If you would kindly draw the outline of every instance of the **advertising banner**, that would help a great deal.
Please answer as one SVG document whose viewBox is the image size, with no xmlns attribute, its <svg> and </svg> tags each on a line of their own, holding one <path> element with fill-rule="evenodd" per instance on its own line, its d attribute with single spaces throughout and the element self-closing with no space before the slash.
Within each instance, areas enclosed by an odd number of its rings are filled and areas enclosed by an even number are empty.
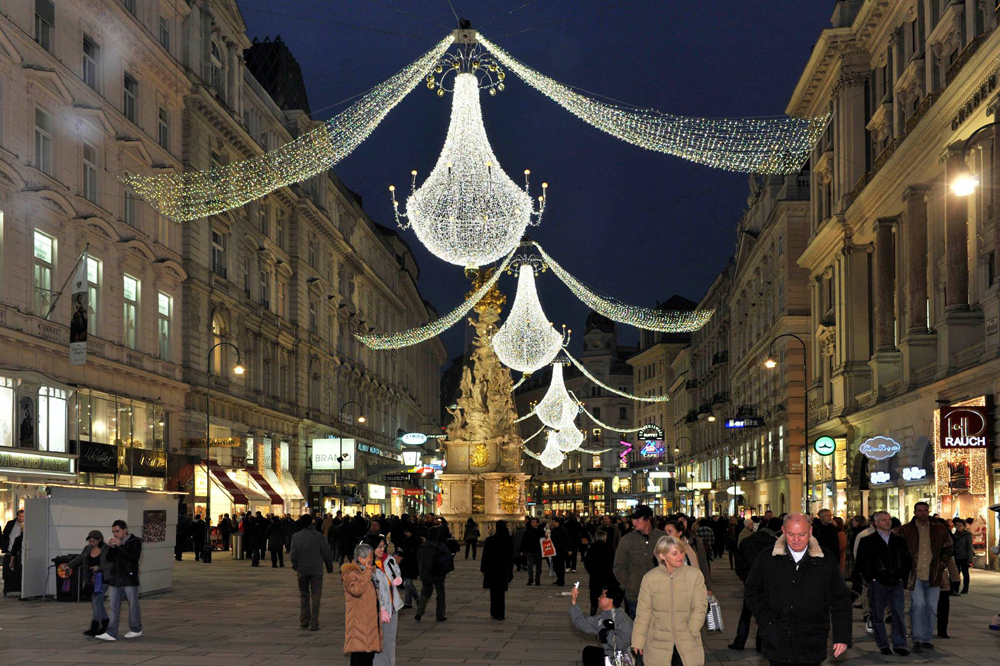
<svg viewBox="0 0 1000 666">
<path fill-rule="evenodd" d="M 355 470 L 356 446 L 355 440 L 351 438 L 332 438 L 328 439 L 312 439 L 312 470 Z"/>
</svg>

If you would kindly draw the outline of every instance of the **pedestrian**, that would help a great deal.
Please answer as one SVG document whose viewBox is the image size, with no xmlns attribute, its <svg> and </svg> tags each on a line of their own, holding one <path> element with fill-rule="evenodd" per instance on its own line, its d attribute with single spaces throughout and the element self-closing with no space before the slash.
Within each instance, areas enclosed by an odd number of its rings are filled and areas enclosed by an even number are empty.
<svg viewBox="0 0 1000 666">
<path fill-rule="evenodd" d="M 737 550 L 744 539 L 750 536 L 754 533 L 755 524 L 752 518 L 746 518 L 743 522 L 743 528 L 740 532 L 737 538 Z"/>
<path fill-rule="evenodd" d="M 311 631 L 317 631 L 323 584 L 323 570 L 333 574 L 332 553 L 326 540 L 314 527 L 311 514 L 304 514 L 299 518 L 300 530 L 293 535 L 290 559 L 293 569 L 296 573 L 300 599 L 300 626 L 304 629 L 308 627 Z"/>
<path fill-rule="evenodd" d="M 728 521 L 726 532 L 726 550 L 728 554 L 731 571 L 735 568 L 735 561 L 737 550 L 737 539 L 740 528 L 742 529 L 736 516 L 731 516 Z"/>
<path fill-rule="evenodd" d="M 142 540 L 128 532 L 128 527 L 124 520 L 115 520 L 112 525 L 112 537 L 108 542 L 109 548 L 105 557 L 110 564 L 109 594 L 111 607 L 108 626 L 103 633 L 96 635 L 97 639 L 105 641 L 117 641 L 120 611 L 123 596 L 129 604 L 128 619 L 129 632 L 124 635 L 127 640 L 143 636 L 139 599 L 139 566 L 142 550 Z"/>
<path fill-rule="evenodd" d="M 512 536 L 515 568 L 518 573 L 525 568 L 525 559 L 523 553 L 523 540 L 525 532 L 525 524 L 518 523 Z"/>
<path fill-rule="evenodd" d="M 950 598 L 957 595 L 959 588 L 959 570 L 953 557 L 942 571 L 941 583 L 939 587 L 940 591 L 937 609 L 937 636 L 942 639 L 949 639 L 948 628 L 950 612 Z"/>
<path fill-rule="evenodd" d="M 964 520 L 957 517 L 954 521 L 955 531 L 953 537 L 953 556 L 955 564 L 962 577 L 962 585 L 961 592 L 955 589 L 954 594 L 968 594 L 970 579 L 970 563 L 974 555 L 972 534 Z"/>
<path fill-rule="evenodd" d="M 265 532 L 266 543 L 271 555 L 272 568 L 284 567 L 284 557 L 283 553 L 284 539 L 281 522 L 278 516 L 273 516 Z"/>
<path fill-rule="evenodd" d="M 403 609 L 410 609 L 419 599 L 419 594 L 416 587 L 415 582 L 419 577 L 419 567 L 417 557 L 418 548 L 424 540 L 414 533 L 415 527 L 411 522 L 403 526 L 404 536 L 401 545 L 401 556 L 397 555 L 396 559 L 400 567 L 401 573 L 403 579 L 404 599 Z"/>
<path fill-rule="evenodd" d="M 745 585 L 747 578 L 754 563 L 761 553 L 771 551 L 781 530 L 781 520 L 773 517 L 768 524 L 761 523 L 760 528 L 742 542 L 738 547 L 736 561 L 736 574 Z M 750 621 L 752 614 L 744 597 L 740 617 L 738 623 L 736 636 L 733 642 L 727 645 L 731 650 L 743 650 L 749 637 Z M 754 648 L 758 652 L 762 652 L 761 631 L 761 625 L 758 621 Z"/>
<path fill-rule="evenodd" d="M 838 542 L 838 551 L 837 551 L 839 562 L 842 572 L 845 571 L 847 544 L 847 538 L 844 521 L 840 516 L 833 517 L 833 522 L 836 528 L 836 534 Z"/>
<path fill-rule="evenodd" d="M 572 573 L 576 573 L 577 561 L 577 555 L 580 548 L 580 539 L 581 527 L 574 514 L 570 513 L 562 525 L 566 530 L 569 536 L 569 541 L 570 545 L 566 560 L 566 569 Z"/>
<path fill-rule="evenodd" d="M 232 522 L 228 513 L 225 513 L 218 524 L 222 543 L 222 549 L 224 552 L 228 552 L 230 547 L 230 536 L 232 532 Z"/>
<path fill-rule="evenodd" d="M 904 608 L 904 586 L 907 582 L 913 565 L 906 539 L 891 531 L 891 517 L 888 512 L 878 511 L 873 516 L 876 532 L 865 537 L 860 541 L 855 567 L 858 574 L 867 584 L 869 592 L 869 606 L 874 620 L 872 624 L 877 646 L 883 655 L 891 655 L 894 651 L 901 656 L 908 656 Z M 891 648 L 883 619 L 888 605 L 891 615 L 892 644 Z"/>
<path fill-rule="evenodd" d="M 3 552 L 2 565 L 3 593 L 4 597 L 11 593 L 21 593 L 23 542 L 25 525 L 24 520 L 24 510 L 20 509 L 14 518 L 6 524 L 2 533 L 3 537 L 0 547 Z"/>
<path fill-rule="evenodd" d="M 491 618 L 501 621 L 505 619 L 505 597 L 509 584 L 513 579 L 513 541 L 509 533 L 506 521 L 498 520 L 496 524 L 494 534 L 485 539 L 483 557 L 480 567 L 480 571 L 483 575 L 483 589 L 490 589 L 490 610 Z"/>
<path fill-rule="evenodd" d="M 811 520 L 803 514 L 794 513 L 784 516 L 782 531 L 770 553 L 762 553 L 753 563 L 745 585 L 745 600 L 762 631 L 763 646 L 762 655 L 774 666 L 781 664 L 818 665 L 827 658 L 827 645 L 832 621 L 833 657 L 840 657 L 851 644 L 852 611 L 850 594 L 833 553 L 825 552 L 811 533 Z"/>
<path fill-rule="evenodd" d="M 453 553 L 440 541 L 441 527 L 432 527 L 428 532 L 427 541 L 418 548 L 417 555 L 419 570 L 419 575 L 422 585 L 420 597 L 414 619 L 419 622 L 426 609 L 429 600 L 432 593 L 437 593 L 436 606 L 436 620 L 442 622 L 447 620 L 446 613 L 445 578 L 454 568 Z"/>
<path fill-rule="evenodd" d="M 565 571 L 570 549 L 572 548 L 571 538 L 567 529 L 563 524 L 563 518 L 559 517 L 554 517 L 551 522 L 552 526 L 550 536 L 555 550 L 555 554 L 551 559 L 551 564 L 555 574 L 556 579 L 553 584 L 557 586 L 565 586 Z"/>
<path fill-rule="evenodd" d="M 187 547 L 190 534 L 191 521 L 186 515 L 180 514 L 175 530 L 175 546 L 174 553 L 176 561 L 183 561 L 183 554 Z"/>
<path fill-rule="evenodd" d="M 709 561 L 713 560 L 713 549 L 715 541 L 715 531 L 707 518 L 703 518 L 692 525 L 692 530 L 704 545 L 706 554 Z"/>
<path fill-rule="evenodd" d="M 207 524 L 202 519 L 200 514 L 196 514 L 190 528 L 194 546 L 195 560 L 199 562 L 202 558 L 205 542 L 207 535 Z"/>
<path fill-rule="evenodd" d="M 622 607 L 625 597 L 624 591 L 620 586 L 614 585 L 601 590 L 598 600 L 599 614 L 593 613 L 586 617 L 577 605 L 579 589 L 575 587 L 571 592 L 570 617 L 575 627 L 585 633 L 598 636 L 601 647 L 591 645 L 584 647 L 582 654 L 583 666 L 603 666 L 607 663 L 618 663 L 624 660 L 621 653 L 628 653 L 631 645 L 633 623 Z"/>
<path fill-rule="evenodd" d="M 677 521 L 669 521 L 665 523 L 664 533 L 677 539 L 685 546 L 685 562 L 700 569 L 704 578 L 710 595 L 713 583 L 710 569 L 708 548 L 698 536 L 691 533 L 683 531 L 683 524 Z"/>
<path fill-rule="evenodd" d="M 528 581 L 527 585 L 540 585 L 541 567 L 541 541 L 545 534 L 539 526 L 539 522 L 537 518 L 531 518 L 529 526 L 525 529 L 522 546 L 525 556 L 528 575 Z"/>
<path fill-rule="evenodd" d="M 817 519 L 813 521 L 813 534 L 820 546 L 832 553 L 839 564 L 839 541 L 837 535 L 837 528 L 832 519 L 832 511 L 828 509 L 821 509 L 817 515 Z"/>
<path fill-rule="evenodd" d="M 658 564 L 642 577 L 635 620 L 632 632 L 632 647 L 648 666 L 703 666 L 706 660 L 700 631 L 706 620 L 708 603 L 704 577 L 696 567 L 685 565 L 684 546 L 677 538 L 663 535 L 657 542 L 653 551 Z"/>
<path fill-rule="evenodd" d="M 474 521 L 472 517 L 468 517 L 464 529 L 464 534 L 463 538 L 465 547 L 465 560 L 469 559 L 470 548 L 472 552 L 472 559 L 476 560 L 477 556 L 478 542 L 480 534 L 478 524 Z"/>
<path fill-rule="evenodd" d="M 375 655 L 383 650 L 383 640 L 381 614 L 379 604 L 378 586 L 379 582 L 375 575 L 374 552 L 371 546 L 366 543 L 361 543 L 355 548 L 353 560 L 341 566 L 340 570 L 344 589 L 345 607 L 345 632 L 344 653 L 350 655 L 350 666 L 373 666 Z"/>
<path fill-rule="evenodd" d="M 654 553 L 654 549 L 660 538 L 667 535 L 652 525 L 653 511 L 646 505 L 637 505 L 631 515 L 635 530 L 623 536 L 615 553 L 613 568 L 613 574 L 626 593 L 625 609 L 631 619 L 635 617 L 641 583 L 645 574 L 658 565 Z"/>
<path fill-rule="evenodd" d="M 82 633 L 86 636 L 93 637 L 106 632 L 109 622 L 109 616 L 104 605 L 104 601 L 109 581 L 111 566 L 107 559 L 109 547 L 104 541 L 103 533 L 98 530 L 93 530 L 88 533 L 85 545 L 80 554 L 65 565 L 71 570 L 84 566 L 82 575 L 86 581 L 84 588 L 91 591 L 92 622 L 89 629 Z"/>
<path fill-rule="evenodd" d="M 396 561 L 387 551 L 388 545 L 384 535 L 368 535 L 363 541 L 373 549 L 373 565 L 375 569 L 374 577 L 377 581 L 377 590 L 379 601 L 379 615 L 383 640 L 382 649 L 374 656 L 374 666 L 394 666 L 396 641 L 398 626 L 398 611 L 402 609 L 403 601 L 397 588 L 402 585 L 402 578 Z"/>
<path fill-rule="evenodd" d="M 914 652 L 934 648 L 929 640 L 935 624 L 942 572 L 952 558 L 953 549 L 951 539 L 943 523 L 929 520 L 929 505 L 925 502 L 917 502 L 914 506 L 914 517 L 910 522 L 900 526 L 898 534 L 906 540 L 913 564 L 906 587 L 911 590 L 910 599 L 911 630 Z M 873 615 L 873 622 L 882 619 Z"/>
<path fill-rule="evenodd" d="M 591 616 L 597 615 L 598 601 L 601 594 L 610 586 L 619 587 L 612 572 L 614 564 L 615 554 L 607 542 L 607 534 L 601 530 L 595 533 L 595 541 L 589 547 L 584 560 L 584 566 L 589 575 L 590 611 Z"/>
<path fill-rule="evenodd" d="M 261 551 L 266 545 L 266 543 L 263 530 L 254 516 L 248 514 L 244 519 L 244 544 L 251 561 L 251 566 L 258 568 L 261 556 Z"/>
</svg>

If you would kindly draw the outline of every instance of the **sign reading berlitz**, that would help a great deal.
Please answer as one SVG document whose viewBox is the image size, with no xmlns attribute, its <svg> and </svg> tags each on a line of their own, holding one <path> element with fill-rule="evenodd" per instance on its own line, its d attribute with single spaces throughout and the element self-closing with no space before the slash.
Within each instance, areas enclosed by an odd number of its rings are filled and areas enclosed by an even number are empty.
<svg viewBox="0 0 1000 666">
<path fill-rule="evenodd" d="M 963 449 L 986 448 L 991 440 L 989 407 L 984 406 L 962 406 L 958 407 L 942 407 L 940 417 L 940 445 L 942 449 Z"/>
</svg>

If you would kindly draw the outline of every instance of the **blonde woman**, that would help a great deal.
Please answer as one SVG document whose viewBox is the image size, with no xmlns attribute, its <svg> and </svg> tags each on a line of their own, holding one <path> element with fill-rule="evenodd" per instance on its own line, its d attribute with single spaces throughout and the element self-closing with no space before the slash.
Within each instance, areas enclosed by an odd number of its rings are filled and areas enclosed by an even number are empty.
<svg viewBox="0 0 1000 666">
<path fill-rule="evenodd" d="M 706 619 L 708 604 L 704 576 L 697 567 L 685 565 L 685 545 L 676 537 L 664 536 L 659 539 L 653 553 L 659 565 L 643 576 L 639 594 L 637 611 L 632 634 L 632 649 L 643 657 L 645 666 L 704 666 L 705 660 L 700 631 Z"/>
</svg>

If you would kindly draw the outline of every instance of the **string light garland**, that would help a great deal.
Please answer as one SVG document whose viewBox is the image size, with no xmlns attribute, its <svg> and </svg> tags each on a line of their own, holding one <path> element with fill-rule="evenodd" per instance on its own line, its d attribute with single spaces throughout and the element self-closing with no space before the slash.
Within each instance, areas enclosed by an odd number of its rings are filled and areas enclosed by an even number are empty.
<svg viewBox="0 0 1000 666">
<path fill-rule="evenodd" d="M 714 310 L 682 311 L 672 311 L 658 310 L 633 306 L 620 302 L 615 299 L 601 297 L 586 287 L 564 269 L 536 242 L 533 243 L 552 272 L 569 288 L 572 293 L 590 308 L 614 321 L 647 330 L 670 333 L 692 332 L 701 329 L 712 317 Z"/>
<path fill-rule="evenodd" d="M 517 247 L 529 223 L 539 224 L 545 207 L 547 184 L 543 184 L 536 208 L 529 194 L 529 171 L 525 170 L 525 186 L 522 190 L 502 170 L 486 135 L 480 103 L 479 79 L 473 72 L 461 72 L 455 76 L 452 112 L 446 140 L 440 156 L 429 176 L 420 187 L 416 187 L 416 171 L 412 172 L 412 194 L 406 199 L 406 213 L 400 212 L 394 186 L 389 187 L 397 222 L 404 230 L 411 226 L 417 237 L 431 253 L 447 262 L 467 267 L 479 266 L 495 261 Z"/>
<path fill-rule="evenodd" d="M 525 374 L 522 374 L 518 381 L 512 386 L 511 391 L 513 392 L 523 384 L 526 380 L 529 375 Z"/>
<path fill-rule="evenodd" d="M 461 320 L 493 287 L 515 253 L 511 251 L 499 267 L 481 287 L 470 295 L 468 299 L 446 315 L 434 321 L 419 327 L 392 334 L 368 334 L 354 333 L 357 339 L 371 349 L 378 350 L 397 349 L 414 345 L 435 337 Z"/>
<path fill-rule="evenodd" d="M 592 414 L 591 412 L 584 408 L 581 411 L 596 424 L 601 427 L 610 431 L 621 433 L 634 433 L 641 430 L 646 426 L 642 426 L 635 428 L 627 428 L 625 429 L 611 426 L 603 422 Z"/>
<path fill-rule="evenodd" d="M 641 396 L 618 390 L 604 383 L 587 370 L 578 360 L 566 351 L 566 355 L 569 359 L 586 377 L 599 386 L 608 391 L 617 395 L 639 401 L 644 402 L 665 402 L 669 400 L 669 395 Z"/>
<path fill-rule="evenodd" d="M 162 214 L 176 221 L 189 221 L 229 210 L 261 197 L 281 187 L 304 180 L 329 169 L 348 155 L 365 140 L 391 110 L 422 81 L 453 43 L 453 36 L 449 35 L 411 64 L 361 97 L 357 102 L 319 127 L 274 150 L 249 159 L 201 171 L 155 175 L 124 174 L 121 179 L 124 183 Z"/>
<path fill-rule="evenodd" d="M 534 271 L 531 266 L 525 265 L 520 268 L 518 275 L 518 284 L 514 303 L 504 323 L 492 337 L 491 344 L 499 360 L 508 367 L 523 373 L 533 373 L 551 363 L 563 346 L 564 336 L 555 330 L 543 311 L 539 302 L 535 282 Z"/>
<path fill-rule="evenodd" d="M 676 156 L 698 163 L 725 170 L 759 174 L 786 174 L 798 172 L 808 159 L 816 140 L 820 137 L 830 119 L 830 114 L 812 119 L 778 118 L 757 119 L 751 118 L 702 118 L 678 116 L 649 109 L 634 108 L 600 101 L 581 94 L 525 65 L 479 34 L 478 41 L 505 67 L 534 88 L 585 122 L 624 141 L 643 148 Z"/>
<path fill-rule="evenodd" d="M 528 437 L 522 440 L 522 444 L 526 443 L 541 433 L 545 430 L 545 425 L 540 428 L 534 433 Z"/>
<path fill-rule="evenodd" d="M 534 408 L 534 412 L 544 425 L 557 430 L 561 430 L 571 425 L 579 408 L 576 402 L 571 398 L 566 389 L 563 376 L 563 364 L 555 361 L 552 365 L 552 374 L 549 386 L 543 398 Z"/>
</svg>

